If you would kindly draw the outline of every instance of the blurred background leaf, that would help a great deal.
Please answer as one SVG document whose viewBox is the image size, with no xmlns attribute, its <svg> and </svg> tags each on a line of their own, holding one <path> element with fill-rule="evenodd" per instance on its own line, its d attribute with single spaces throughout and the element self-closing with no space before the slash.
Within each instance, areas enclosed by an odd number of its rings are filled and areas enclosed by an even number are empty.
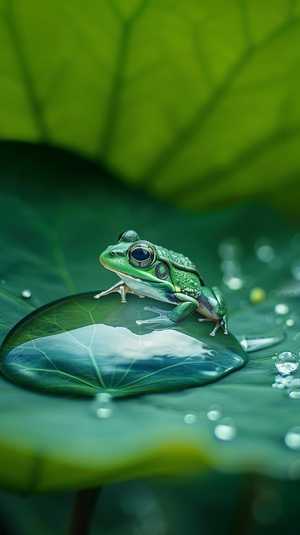
<svg viewBox="0 0 300 535">
<path fill-rule="evenodd" d="M 211 3 L 199 0 L 117 0 L 62 1 L 44 0 L 42 10 L 37 0 L 1 2 L 0 59 L 1 70 L 0 101 L 2 139 L 42 142 L 71 149 L 108 168 L 123 180 L 168 201 L 194 208 L 209 209 L 250 199 L 265 199 L 278 205 L 294 216 L 298 214 L 300 157 L 299 145 L 300 137 L 300 5 L 296 0 L 277 0 L 263 4 L 256 0 L 215 0 Z"/>
</svg>

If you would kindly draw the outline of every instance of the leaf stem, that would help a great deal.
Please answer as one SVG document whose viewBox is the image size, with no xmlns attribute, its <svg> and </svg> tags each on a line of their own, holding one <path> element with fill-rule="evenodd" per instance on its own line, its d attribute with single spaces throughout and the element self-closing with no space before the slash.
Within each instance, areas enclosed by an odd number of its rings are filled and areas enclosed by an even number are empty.
<svg viewBox="0 0 300 535">
<path fill-rule="evenodd" d="M 67 535 L 88 535 L 90 528 L 91 521 L 94 510 L 102 487 L 98 487 L 96 488 L 78 490 L 75 495 L 75 498 L 67 532 Z"/>
</svg>

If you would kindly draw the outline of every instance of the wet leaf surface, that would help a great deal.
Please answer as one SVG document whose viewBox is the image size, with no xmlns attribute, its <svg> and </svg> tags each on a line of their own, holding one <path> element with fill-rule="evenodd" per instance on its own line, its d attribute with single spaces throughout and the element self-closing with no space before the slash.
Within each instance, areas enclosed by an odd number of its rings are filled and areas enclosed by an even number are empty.
<svg viewBox="0 0 300 535">
<path fill-rule="evenodd" d="M 42 305 L 81 292 L 98 291 L 115 283 L 117 278 L 99 265 L 97 256 L 126 228 L 135 228 L 143 238 L 186 254 L 197 266 L 209 287 L 216 284 L 223 290 L 229 309 L 229 329 L 235 335 L 286 336 L 277 346 L 252 353 L 246 366 L 212 384 L 174 392 L 154 393 L 113 401 L 104 397 L 89 399 L 33 392 L 2 377 L 0 383 L 1 439 L 1 484 L 3 488 L 25 492 L 36 492 L 71 489 L 140 476 L 183 473 L 209 467 L 231 472 L 250 471 L 299 480 L 299 453 L 295 427 L 299 426 L 299 400 L 288 396 L 290 388 L 283 383 L 280 388 L 272 387 L 279 373 L 275 365 L 275 353 L 290 351 L 299 358 L 299 306 L 297 297 L 288 297 L 279 290 L 293 278 L 292 267 L 300 256 L 299 235 L 279 214 L 261 206 L 246 206 L 208 215 L 180 212 L 166 206 L 154 203 L 121 187 L 114 180 L 107 181 L 96 168 L 60 151 L 27 146 L 13 153 L 5 146 L 2 150 L 3 193 L 1 197 L 0 224 L 5 231 L 0 236 L 1 274 L 1 330 L 3 338 L 16 323 Z M 100 185 L 94 190 L 86 186 L 94 176 L 98 176 Z M 223 343 L 225 336 L 218 331 L 216 343 Z M 31 290 L 31 298 L 22 297 L 23 289 Z M 293 380 L 299 378 L 299 368 L 292 373 Z M 71 176 L 73 181 L 65 183 L 65 176 Z M 253 294 L 255 287 L 264 291 Z"/>
</svg>

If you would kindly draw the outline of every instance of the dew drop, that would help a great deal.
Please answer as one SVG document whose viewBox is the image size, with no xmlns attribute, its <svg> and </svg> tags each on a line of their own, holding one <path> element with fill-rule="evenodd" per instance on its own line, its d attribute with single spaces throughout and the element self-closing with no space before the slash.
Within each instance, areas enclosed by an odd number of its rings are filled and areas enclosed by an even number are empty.
<svg viewBox="0 0 300 535">
<path fill-rule="evenodd" d="M 259 287 L 255 287 L 251 289 L 249 297 L 250 302 L 254 304 L 257 304 L 263 301 L 266 297 L 266 292 L 263 288 Z"/>
<path fill-rule="evenodd" d="M 292 399 L 300 399 L 300 390 L 290 390 L 288 394 L 288 397 Z"/>
<path fill-rule="evenodd" d="M 232 420 L 228 419 L 222 421 L 224 422 L 221 422 L 215 427 L 214 432 L 215 436 L 220 440 L 225 441 L 229 441 L 235 438 L 237 433 L 236 427 L 233 424 Z"/>
<path fill-rule="evenodd" d="M 107 407 L 101 407 L 97 409 L 96 412 L 97 417 L 104 419 L 110 418 L 112 416 L 113 412 L 111 408 Z"/>
<path fill-rule="evenodd" d="M 26 299 L 29 299 L 31 296 L 32 295 L 30 290 L 28 289 L 24 289 L 21 293 L 22 297 Z"/>
<path fill-rule="evenodd" d="M 184 417 L 184 422 L 187 424 L 194 424 L 196 421 L 196 416 L 192 413 L 187 413 Z"/>
<path fill-rule="evenodd" d="M 276 305 L 274 309 L 275 313 L 281 315 L 285 315 L 289 313 L 289 308 L 286 304 L 282 303 L 280 303 Z"/>
<path fill-rule="evenodd" d="M 288 351 L 285 351 L 278 354 L 275 361 L 275 365 L 278 371 L 283 375 L 287 375 L 294 371 L 298 368 L 298 362 L 296 357 L 292 352 Z"/>
<path fill-rule="evenodd" d="M 226 285 L 232 290 L 239 290 L 244 286 L 243 281 L 240 277 L 229 275 L 231 274 L 226 274 L 223 276 L 223 280 Z"/>
<path fill-rule="evenodd" d="M 295 450 L 300 451 L 300 427 L 295 427 L 288 431 L 285 436 L 284 439 L 285 444 L 291 449 Z"/>
<path fill-rule="evenodd" d="M 216 421 L 220 419 L 222 415 L 220 410 L 218 406 L 212 406 L 208 411 L 206 415 L 208 419 L 212 421 Z"/>
</svg>

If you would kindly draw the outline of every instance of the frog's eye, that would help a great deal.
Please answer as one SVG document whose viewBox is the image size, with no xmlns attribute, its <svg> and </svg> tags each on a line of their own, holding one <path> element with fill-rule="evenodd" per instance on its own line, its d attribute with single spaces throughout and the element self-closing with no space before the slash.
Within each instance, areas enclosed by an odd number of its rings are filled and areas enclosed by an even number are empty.
<svg viewBox="0 0 300 535">
<path fill-rule="evenodd" d="M 128 253 L 129 261 L 132 266 L 137 267 L 141 269 L 145 269 L 149 267 L 153 264 L 155 257 L 155 253 L 153 248 L 149 244 L 145 243 L 138 243 L 131 248 Z"/>
</svg>

